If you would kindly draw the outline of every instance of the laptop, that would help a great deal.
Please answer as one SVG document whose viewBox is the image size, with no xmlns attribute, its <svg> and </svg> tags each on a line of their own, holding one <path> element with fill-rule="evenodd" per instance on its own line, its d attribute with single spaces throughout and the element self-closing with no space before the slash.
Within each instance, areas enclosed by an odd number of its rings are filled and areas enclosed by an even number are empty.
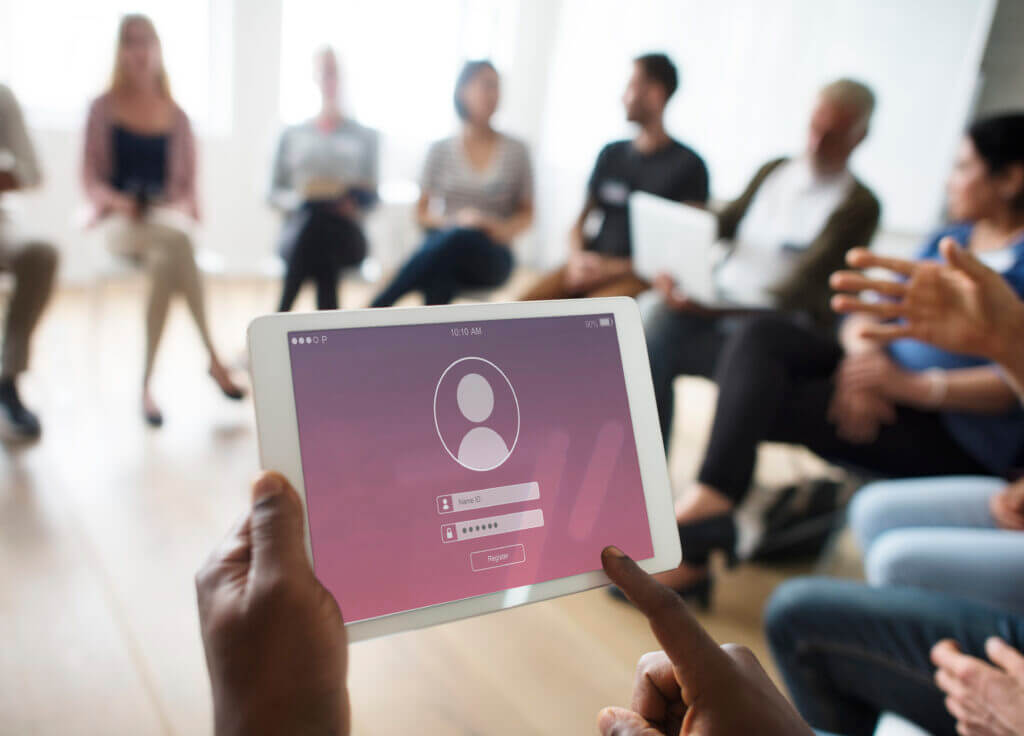
<svg viewBox="0 0 1024 736">
<path fill-rule="evenodd" d="M 708 211 L 656 196 L 645 192 L 636 191 L 629 194 L 629 211 L 634 272 L 642 278 L 652 282 L 659 274 L 667 274 L 673 277 L 679 290 L 695 301 L 710 307 L 728 305 L 718 293 L 713 276 L 716 260 L 713 245 L 717 239 L 717 217 Z"/>
</svg>

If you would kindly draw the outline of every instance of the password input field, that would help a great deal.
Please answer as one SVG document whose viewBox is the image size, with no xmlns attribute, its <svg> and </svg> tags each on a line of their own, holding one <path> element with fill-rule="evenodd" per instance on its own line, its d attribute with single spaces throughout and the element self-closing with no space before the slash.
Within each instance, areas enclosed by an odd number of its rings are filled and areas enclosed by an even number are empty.
<svg viewBox="0 0 1024 736">
<path fill-rule="evenodd" d="M 531 509 L 526 511 L 447 523 L 441 527 L 442 542 L 449 543 L 477 539 L 530 529 L 537 528 L 544 526 L 543 510 L 539 509 Z"/>
<path fill-rule="evenodd" d="M 479 490 L 438 495 L 436 501 L 438 513 L 442 515 L 470 511 L 503 505 L 536 500 L 540 498 L 539 484 L 535 482 L 522 483 Z"/>
</svg>

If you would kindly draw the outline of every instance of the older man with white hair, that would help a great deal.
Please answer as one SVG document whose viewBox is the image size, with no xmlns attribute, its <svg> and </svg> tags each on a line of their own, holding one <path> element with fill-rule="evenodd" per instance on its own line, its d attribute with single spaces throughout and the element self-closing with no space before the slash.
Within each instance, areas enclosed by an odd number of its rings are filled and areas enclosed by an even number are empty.
<svg viewBox="0 0 1024 736">
<path fill-rule="evenodd" d="M 729 255 L 715 272 L 715 288 L 725 302 L 736 306 L 727 310 L 709 308 L 687 297 L 666 274 L 654 281 L 660 298 L 644 314 L 651 367 L 664 441 L 668 448 L 674 408 L 673 380 L 680 375 L 713 376 L 718 357 L 727 338 L 750 314 L 773 310 L 826 331 L 834 325 L 829 303 L 829 276 L 842 267 L 848 250 L 869 243 L 879 222 L 880 206 L 872 192 L 849 171 L 849 158 L 866 136 L 875 102 L 872 90 L 855 80 L 841 79 L 825 86 L 820 92 L 810 120 L 806 148 L 801 155 L 773 160 L 761 167 L 740 197 L 718 212 L 718 234 Z"/>
</svg>

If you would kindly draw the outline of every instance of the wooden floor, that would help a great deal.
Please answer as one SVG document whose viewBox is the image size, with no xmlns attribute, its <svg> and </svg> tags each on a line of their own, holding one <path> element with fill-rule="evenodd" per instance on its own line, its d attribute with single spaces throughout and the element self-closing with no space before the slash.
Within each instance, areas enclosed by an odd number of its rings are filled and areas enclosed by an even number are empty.
<svg viewBox="0 0 1024 736">
<path fill-rule="evenodd" d="M 98 289 L 66 290 L 59 295 L 38 332 L 32 373 L 22 381 L 23 394 L 44 420 L 44 439 L 34 446 L 0 448 L 0 734 L 203 734 L 211 731 L 211 705 L 196 616 L 191 575 L 246 505 L 247 484 L 258 468 L 251 405 L 223 400 L 208 377 L 200 343 L 182 305 L 175 307 L 158 360 L 155 389 L 168 421 L 159 432 L 142 426 L 137 393 L 142 347 L 142 284 L 131 281 Z M 355 645 L 351 651 L 350 684 L 357 734 L 593 734 L 596 712 L 606 704 L 628 704 L 634 663 L 655 644 L 641 616 L 598 590 L 493 615 Z M 760 609 L 777 582 L 797 571 L 745 567 L 723 576 L 714 613 L 703 621 L 718 639 L 748 643 L 768 663 L 760 626 Z M 215 338 L 229 361 L 242 358 L 246 322 L 275 303 L 275 284 L 224 280 L 208 285 Z M 681 427 L 672 458 L 676 487 L 684 487 L 703 446 L 713 394 L 709 386 L 688 381 L 680 397 Z M 774 478 L 794 471 L 792 454 L 769 455 L 764 465 Z M 342 289 L 348 307 L 365 303 L 369 287 L 356 285 Z"/>
</svg>

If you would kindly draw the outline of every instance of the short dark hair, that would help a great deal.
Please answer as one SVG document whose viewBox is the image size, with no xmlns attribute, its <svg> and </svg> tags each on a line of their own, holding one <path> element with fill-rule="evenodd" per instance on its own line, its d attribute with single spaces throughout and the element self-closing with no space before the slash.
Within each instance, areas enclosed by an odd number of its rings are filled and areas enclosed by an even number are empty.
<svg viewBox="0 0 1024 736">
<path fill-rule="evenodd" d="M 668 56 L 663 53 L 648 53 L 638 57 L 633 61 L 642 67 L 645 76 L 649 80 L 661 86 L 665 93 L 666 102 L 670 99 L 677 89 L 679 84 L 679 77 L 676 67 Z"/>
<path fill-rule="evenodd" d="M 455 110 L 460 119 L 466 120 L 469 114 L 461 98 L 465 87 L 474 79 L 479 72 L 486 69 L 491 71 L 497 73 L 497 69 L 491 61 L 486 59 L 472 60 L 465 62 L 457 78 L 454 90 L 453 99 Z"/>
<path fill-rule="evenodd" d="M 990 173 L 999 174 L 1014 165 L 1024 166 L 1024 112 L 1008 112 L 978 119 L 969 126 L 967 134 L 979 156 L 985 163 Z M 1024 187 L 1012 201 L 1011 206 L 1018 210 L 1024 210 Z"/>
</svg>

